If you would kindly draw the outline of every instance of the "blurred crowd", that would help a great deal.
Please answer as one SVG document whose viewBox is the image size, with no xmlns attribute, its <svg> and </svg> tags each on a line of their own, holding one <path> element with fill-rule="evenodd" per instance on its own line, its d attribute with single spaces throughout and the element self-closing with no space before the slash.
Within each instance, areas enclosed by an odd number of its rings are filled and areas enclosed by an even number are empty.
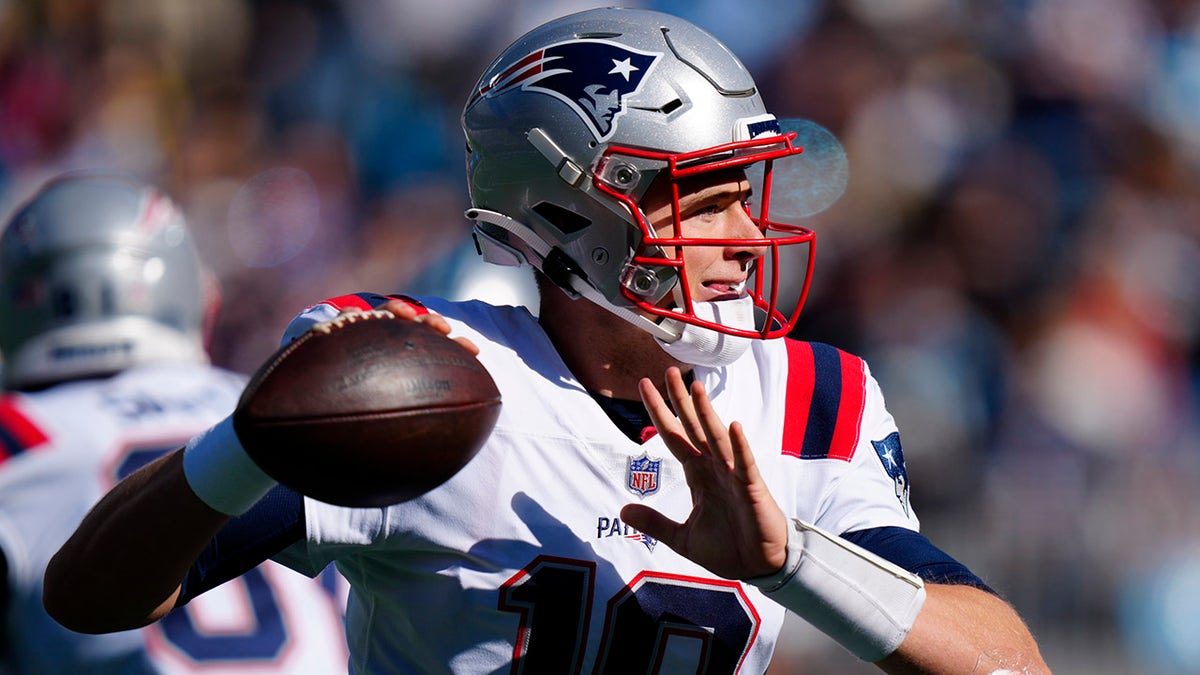
<svg viewBox="0 0 1200 675">
<path fill-rule="evenodd" d="M 1189 0 L 654 0 L 627 4 L 674 12 L 709 29 L 740 55 L 755 75 L 770 111 L 816 121 L 841 139 L 850 163 L 847 195 L 808 224 L 818 231 L 816 277 L 797 336 L 835 344 L 867 358 L 902 432 L 915 506 L 931 538 L 972 567 L 1017 607 L 1042 642 L 1048 661 L 1059 673 L 1200 673 L 1200 229 L 1200 5 Z M 519 302 L 528 292 L 500 277 L 467 287 L 471 269 L 459 112 L 478 74 L 506 43 L 541 21 L 594 3 L 517 0 L 42 0 L 0 0 L 0 203 L 4 217 L 48 177 L 67 168 L 123 168 L 163 185 L 183 206 L 226 300 L 212 349 L 218 364 L 250 372 L 271 352 L 291 315 L 320 298 L 362 290 L 479 295 Z M 854 662 L 812 630 L 797 625 L 775 671 L 805 673 L 857 672 Z"/>
</svg>

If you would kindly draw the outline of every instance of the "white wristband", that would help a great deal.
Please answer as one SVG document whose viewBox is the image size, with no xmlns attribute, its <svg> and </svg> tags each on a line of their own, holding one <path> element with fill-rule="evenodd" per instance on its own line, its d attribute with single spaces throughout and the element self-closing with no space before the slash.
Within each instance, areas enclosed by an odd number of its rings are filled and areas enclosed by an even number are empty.
<svg viewBox="0 0 1200 675">
<path fill-rule="evenodd" d="M 923 605 L 926 595 L 923 581 L 915 575 L 845 540 L 799 520 L 793 520 L 794 528 L 789 536 L 787 560 L 778 574 L 745 580 L 762 590 L 770 598 L 815 626 L 864 661 L 876 662 L 895 651 L 911 629 Z"/>
<path fill-rule="evenodd" d="M 233 428 L 232 417 L 227 417 L 215 426 L 191 439 L 184 450 L 183 467 L 186 479 L 195 494 L 208 505 L 219 512 L 234 516 L 242 514 L 257 502 L 275 485 L 276 481 L 260 469 L 245 452 Z"/>
</svg>

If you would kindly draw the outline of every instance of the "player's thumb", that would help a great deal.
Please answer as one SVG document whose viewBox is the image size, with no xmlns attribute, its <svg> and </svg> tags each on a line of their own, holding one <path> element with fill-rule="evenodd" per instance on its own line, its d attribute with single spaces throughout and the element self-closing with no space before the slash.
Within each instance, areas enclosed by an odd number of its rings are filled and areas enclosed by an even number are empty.
<svg viewBox="0 0 1200 675">
<path fill-rule="evenodd" d="M 626 524 L 651 537 L 660 541 L 673 549 L 681 525 L 652 508 L 641 504 L 628 504 L 620 510 L 620 518 Z"/>
</svg>

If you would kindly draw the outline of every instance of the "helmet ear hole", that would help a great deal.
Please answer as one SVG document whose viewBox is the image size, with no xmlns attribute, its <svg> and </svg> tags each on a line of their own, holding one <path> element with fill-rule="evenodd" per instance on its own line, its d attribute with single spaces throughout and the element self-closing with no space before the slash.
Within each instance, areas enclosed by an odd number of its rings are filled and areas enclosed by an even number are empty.
<svg viewBox="0 0 1200 675">
<path fill-rule="evenodd" d="M 102 315 L 107 316 L 116 314 L 117 310 L 117 296 L 113 287 L 111 284 L 105 283 L 100 289 L 100 306 Z"/>
<path fill-rule="evenodd" d="M 659 108 L 659 112 L 663 114 L 669 114 L 683 106 L 683 101 L 678 98 L 674 98 Z"/>
<path fill-rule="evenodd" d="M 78 299 L 70 288 L 60 287 L 53 289 L 51 293 L 51 305 L 53 317 L 61 318 L 71 318 L 76 314 L 78 307 Z"/>
<path fill-rule="evenodd" d="M 549 202 L 541 202 L 532 207 L 533 212 L 540 216 L 557 229 L 564 234 L 573 234 L 591 225 L 592 221 L 577 213 L 559 205 Z"/>
</svg>

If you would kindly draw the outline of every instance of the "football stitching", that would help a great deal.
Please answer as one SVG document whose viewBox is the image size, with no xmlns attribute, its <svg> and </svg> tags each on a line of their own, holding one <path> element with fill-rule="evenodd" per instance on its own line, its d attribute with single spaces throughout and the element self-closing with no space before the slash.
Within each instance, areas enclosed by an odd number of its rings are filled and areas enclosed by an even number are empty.
<svg viewBox="0 0 1200 675">
<path fill-rule="evenodd" d="M 277 355 L 272 359 L 269 365 L 265 364 L 261 372 L 252 377 L 253 389 L 248 389 L 243 392 L 243 397 L 247 397 L 258 390 L 262 384 L 290 354 L 316 335 L 329 335 L 336 329 L 340 329 L 359 320 L 382 319 L 396 319 L 395 314 L 385 310 L 370 310 L 338 315 L 338 317 L 315 324 L 291 342 Z"/>
<path fill-rule="evenodd" d="M 316 324 L 309 329 L 308 333 L 318 332 L 322 334 L 331 334 L 333 330 L 342 328 L 347 325 L 354 323 L 360 320 L 381 319 L 392 319 L 397 318 L 392 312 L 385 310 L 372 310 L 341 314 L 334 318 Z"/>
</svg>

